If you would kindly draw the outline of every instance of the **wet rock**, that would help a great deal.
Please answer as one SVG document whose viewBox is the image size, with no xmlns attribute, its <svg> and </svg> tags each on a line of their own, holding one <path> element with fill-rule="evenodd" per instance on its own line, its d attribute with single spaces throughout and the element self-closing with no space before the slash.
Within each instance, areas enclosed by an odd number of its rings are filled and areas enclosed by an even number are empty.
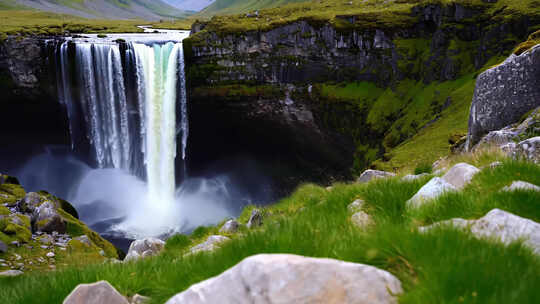
<svg viewBox="0 0 540 304">
<path fill-rule="evenodd" d="M 350 213 L 354 213 L 360 211 L 365 203 L 365 201 L 360 199 L 358 199 L 349 204 L 347 208 Z"/>
<path fill-rule="evenodd" d="M 517 191 L 540 191 L 540 187 L 530 183 L 522 181 L 515 181 L 509 186 L 507 186 L 502 189 L 502 191 L 508 191 L 506 192 Z"/>
<path fill-rule="evenodd" d="M 519 240 L 523 240 L 525 245 L 531 248 L 535 253 L 540 255 L 540 224 L 528 219 L 523 218 L 499 209 L 493 209 L 483 217 L 477 220 L 454 219 L 437 223 L 430 226 L 419 228 L 422 233 L 438 227 L 450 225 L 457 228 L 468 230 L 474 235 L 479 238 L 495 239 L 503 243 L 508 244 Z"/>
<path fill-rule="evenodd" d="M 217 235 L 213 235 L 208 237 L 206 241 L 191 248 L 190 250 L 190 254 L 192 254 L 205 251 L 212 251 L 219 247 L 219 245 L 229 240 L 230 240 L 230 238 L 223 236 Z"/>
<path fill-rule="evenodd" d="M 182 304 L 186 303 L 195 304 L 211 303 L 232 304 L 250 304 L 254 303 L 267 304 L 273 303 L 288 304 L 298 303 L 385 304 L 397 303 L 396 296 L 403 292 L 400 281 L 390 273 L 371 266 L 351 263 L 330 259 L 313 258 L 284 254 L 260 254 L 245 259 L 235 266 L 218 276 L 194 285 L 187 290 L 171 298 L 166 304 Z"/>
<path fill-rule="evenodd" d="M 482 73 L 477 79 L 475 92 L 470 111 L 467 146 L 469 150 L 488 132 L 497 130 L 516 122 L 526 113 L 540 106 L 540 47 L 537 46 L 519 56 L 512 55 L 503 63 Z"/>
<path fill-rule="evenodd" d="M 354 225 L 360 228 L 365 228 L 373 224 L 373 222 L 371 218 L 368 214 L 363 211 L 360 211 L 352 215 L 351 219 Z"/>
<path fill-rule="evenodd" d="M 119 292 L 106 281 L 101 281 L 91 284 L 81 284 L 76 287 L 66 298 L 63 302 L 63 304 L 99 304 L 103 303 L 112 304 L 129 304 L 126 298 L 122 296 Z"/>
<path fill-rule="evenodd" d="M 358 183 L 365 183 L 377 178 L 386 178 L 395 176 L 395 174 L 394 173 L 376 170 L 365 170 L 360 176 L 357 180 Z"/>
<path fill-rule="evenodd" d="M 409 200 L 406 203 L 409 208 L 417 208 L 447 192 L 453 191 L 457 190 L 453 185 L 447 182 L 443 179 L 438 177 L 434 177 L 425 185 Z"/>
<path fill-rule="evenodd" d="M 457 189 L 460 190 L 470 183 L 472 179 L 480 170 L 474 166 L 464 163 L 459 163 L 452 167 L 442 178 L 443 180 L 452 185 Z"/>
<path fill-rule="evenodd" d="M 239 223 L 235 220 L 229 220 L 223 225 L 219 231 L 220 233 L 224 233 L 228 234 L 237 232 L 239 228 Z"/>
<path fill-rule="evenodd" d="M 0 272 L 0 277 L 11 277 L 18 276 L 23 274 L 23 272 L 19 270 L 8 270 L 6 271 Z"/>
<path fill-rule="evenodd" d="M 247 224 L 247 228 L 252 228 L 260 226 L 263 224 L 263 216 L 260 210 L 258 209 L 254 209 L 253 211 L 252 209 L 251 215 Z"/>
<path fill-rule="evenodd" d="M 124 261 L 138 260 L 137 259 L 156 255 L 160 253 L 163 249 L 165 245 L 165 242 L 159 239 L 155 238 L 144 238 L 146 239 L 137 240 L 133 241 L 130 246 L 128 252 Z"/>
</svg>

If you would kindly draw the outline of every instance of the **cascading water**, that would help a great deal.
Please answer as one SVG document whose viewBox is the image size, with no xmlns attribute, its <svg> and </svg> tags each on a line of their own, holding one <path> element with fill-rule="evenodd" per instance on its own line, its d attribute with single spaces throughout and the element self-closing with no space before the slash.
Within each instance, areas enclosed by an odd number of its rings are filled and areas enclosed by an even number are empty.
<svg viewBox="0 0 540 304">
<path fill-rule="evenodd" d="M 177 31 L 167 31 L 156 34 L 114 34 L 102 39 L 94 35 L 49 42 L 55 53 L 50 63 L 56 66 L 59 102 L 66 107 L 72 144 L 71 149 L 61 146 L 49 146 L 46 153 L 36 156 L 15 173 L 30 192 L 45 189 L 73 203 L 82 219 L 93 229 L 122 247 L 126 239 L 150 236 L 162 236 L 177 232 L 186 233 L 201 225 L 215 224 L 228 217 L 237 216 L 245 205 L 268 200 L 265 190 L 268 181 L 252 170 L 253 166 L 247 160 L 225 169 L 209 167 L 204 176 L 186 178 L 188 133 L 188 114 L 182 41 L 189 33 Z"/>
<path fill-rule="evenodd" d="M 59 99 L 66 107 L 70 122 L 70 131 L 74 150 L 81 141 L 79 121 L 83 121 L 84 133 L 92 156 L 98 168 L 120 169 L 132 175 L 138 176 L 146 180 L 147 193 L 145 201 L 149 208 L 163 211 L 160 215 L 166 215 L 175 201 L 175 160 L 177 147 L 176 142 L 177 135 L 181 136 L 180 147 L 182 163 L 182 178 L 186 178 L 186 150 L 188 135 L 187 103 L 185 85 L 183 51 L 181 43 L 188 33 L 179 31 L 157 36 L 153 35 L 127 35 L 129 40 L 120 42 L 110 39 L 75 39 L 64 42 L 57 49 L 60 64 L 57 73 Z M 177 102 L 179 102 L 179 117 L 177 133 Z M 74 51 L 74 58 L 71 58 L 70 46 Z M 125 75 L 131 71 L 135 75 Z"/>
</svg>

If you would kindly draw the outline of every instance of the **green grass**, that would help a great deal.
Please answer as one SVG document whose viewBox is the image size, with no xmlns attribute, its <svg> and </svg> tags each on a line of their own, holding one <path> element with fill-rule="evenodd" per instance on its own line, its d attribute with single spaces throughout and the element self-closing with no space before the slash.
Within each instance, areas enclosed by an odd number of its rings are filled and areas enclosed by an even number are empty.
<svg viewBox="0 0 540 304">
<path fill-rule="evenodd" d="M 52 303 L 59 303 L 79 283 L 107 280 L 125 295 L 141 294 L 152 297 L 152 303 L 162 303 L 175 294 L 202 280 L 219 274 L 248 256 L 259 253 L 290 253 L 316 257 L 328 257 L 348 261 L 369 264 L 390 271 L 402 281 L 405 292 L 400 298 L 401 303 L 537 303 L 540 299 L 537 287 L 540 282 L 540 259 L 518 242 L 508 246 L 485 240 L 475 239 L 466 233 L 449 228 L 439 229 L 424 234 L 416 232 L 419 225 L 456 216 L 468 218 L 481 217 L 492 208 L 501 208 L 538 221 L 540 214 L 539 194 L 524 192 L 497 194 L 497 190 L 516 178 L 540 184 L 540 167 L 533 164 L 506 160 L 501 167 L 479 173 L 459 197 L 446 196 L 438 201 L 439 208 L 427 208 L 412 212 L 405 207 L 405 203 L 430 177 L 411 182 L 403 182 L 398 178 L 377 181 L 367 184 L 335 184 L 331 191 L 314 185 L 302 185 L 293 195 L 266 209 L 264 225 L 256 230 L 244 230 L 231 236 L 234 240 L 225 244 L 214 253 L 183 256 L 189 246 L 201 241 L 210 233 L 216 233 L 218 227 L 200 228 L 197 233 L 198 241 L 182 236 L 173 237 L 167 244 L 165 250 L 160 256 L 133 263 L 92 265 L 82 268 L 71 268 L 47 274 L 34 273 L 15 278 L 1 280 L 0 298 L 10 303 L 40 303 L 45 297 Z M 364 210 L 373 217 L 376 224 L 367 230 L 359 230 L 352 225 L 346 206 L 358 197 L 366 200 Z M 246 223 L 251 207 L 244 211 L 239 220 Z"/>
</svg>

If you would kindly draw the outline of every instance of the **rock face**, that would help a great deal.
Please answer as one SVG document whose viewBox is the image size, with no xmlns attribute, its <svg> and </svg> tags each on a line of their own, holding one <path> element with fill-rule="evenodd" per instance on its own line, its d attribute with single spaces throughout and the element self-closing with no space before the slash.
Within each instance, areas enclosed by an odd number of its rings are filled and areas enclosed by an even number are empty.
<svg viewBox="0 0 540 304">
<path fill-rule="evenodd" d="M 212 251 L 219 247 L 219 244 L 223 243 L 229 240 L 230 240 L 230 238 L 223 236 L 217 235 L 213 235 L 208 237 L 206 241 L 202 243 L 197 245 L 190 249 L 190 254 L 192 254 L 204 251 Z"/>
<path fill-rule="evenodd" d="M 504 187 L 502 190 L 505 191 L 519 191 L 517 190 L 524 191 L 540 191 L 540 187 L 533 184 L 522 181 L 515 181 L 509 186 Z"/>
<path fill-rule="evenodd" d="M 454 191 L 458 190 L 453 185 L 447 182 L 443 179 L 438 177 L 434 177 L 425 185 L 406 203 L 409 208 L 417 208 L 447 192 Z"/>
<path fill-rule="evenodd" d="M 101 281 L 91 284 L 81 284 L 76 287 L 66 298 L 63 302 L 63 304 L 128 304 L 130 303 L 112 286 L 106 281 Z"/>
<path fill-rule="evenodd" d="M 458 228 L 468 229 L 477 237 L 481 238 L 496 239 L 507 244 L 520 240 L 524 240 L 524 244 L 532 249 L 536 254 L 540 254 L 540 224 L 528 219 L 523 218 L 499 209 L 493 209 L 485 216 L 477 220 L 454 219 L 447 221 L 437 223 L 427 227 L 421 227 L 420 231 L 424 232 L 439 226 L 448 225 L 452 225 Z"/>
<path fill-rule="evenodd" d="M 478 77 L 470 113 L 467 146 L 469 150 L 479 141 L 481 137 L 490 131 L 498 130 L 517 121 L 526 113 L 540 106 L 540 47 L 537 46 L 519 56 L 512 55 L 502 64 L 486 71 Z"/>
<path fill-rule="evenodd" d="M 384 178 L 396 176 L 394 175 L 396 174 L 389 172 L 374 170 L 366 170 L 361 174 L 357 180 L 358 183 L 365 183 L 377 178 Z"/>
<path fill-rule="evenodd" d="M 128 253 L 125 258 L 125 261 L 130 261 L 151 256 L 154 256 L 160 253 L 160 251 L 165 247 L 165 242 L 159 239 L 155 238 L 144 238 L 146 239 L 136 240 L 132 242 L 129 248 Z"/>
<path fill-rule="evenodd" d="M 263 254 L 247 258 L 232 268 L 218 276 L 194 285 L 187 290 L 170 299 L 166 304 L 201 304 L 205 303 L 240 304 L 248 304 L 255 303 L 264 304 L 277 303 L 286 304 L 319 303 L 362 304 L 397 303 L 396 295 L 402 293 L 401 282 L 389 273 L 371 266 L 344 262 L 330 259 L 319 259 L 283 254 L 269 255 Z"/>
<path fill-rule="evenodd" d="M 445 181 L 453 186 L 457 189 L 460 190 L 464 188 L 480 170 L 474 166 L 464 163 L 459 163 L 452 167 L 442 178 Z"/>
</svg>

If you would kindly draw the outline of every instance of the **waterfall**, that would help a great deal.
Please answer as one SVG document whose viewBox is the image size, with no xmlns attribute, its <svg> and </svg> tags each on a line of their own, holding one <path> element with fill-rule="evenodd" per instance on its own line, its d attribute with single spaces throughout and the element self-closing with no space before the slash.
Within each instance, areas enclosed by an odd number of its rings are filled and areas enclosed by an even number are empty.
<svg viewBox="0 0 540 304">
<path fill-rule="evenodd" d="M 176 139 L 179 135 L 183 175 L 186 176 L 186 150 L 188 135 L 188 124 L 183 52 L 181 39 L 157 41 L 153 35 L 152 41 L 134 39 L 125 43 L 110 41 L 74 39 L 61 44 L 56 51 L 59 63 L 57 77 L 59 101 L 67 107 L 73 149 L 78 149 L 81 142 L 86 142 L 97 167 L 119 169 L 146 180 L 149 203 L 163 205 L 172 204 L 175 199 L 175 162 L 177 147 Z M 80 138 L 79 129 L 83 129 L 83 139 Z"/>
</svg>

